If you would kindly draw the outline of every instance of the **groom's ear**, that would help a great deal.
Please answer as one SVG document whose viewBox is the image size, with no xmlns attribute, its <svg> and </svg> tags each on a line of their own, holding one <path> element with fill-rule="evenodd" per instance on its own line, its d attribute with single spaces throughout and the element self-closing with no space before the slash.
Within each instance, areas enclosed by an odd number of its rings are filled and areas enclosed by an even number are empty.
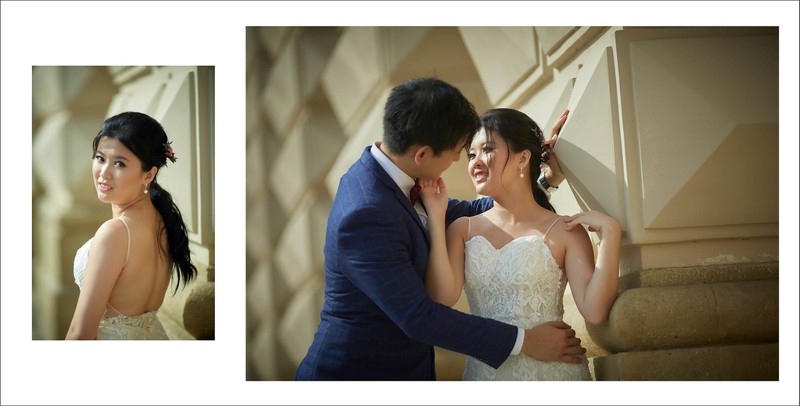
<svg viewBox="0 0 800 406">
<path fill-rule="evenodd" d="M 433 156 L 433 150 L 430 146 L 425 145 L 417 147 L 415 154 L 414 155 L 414 160 L 417 165 L 424 165 L 427 161 L 427 160 Z"/>
</svg>

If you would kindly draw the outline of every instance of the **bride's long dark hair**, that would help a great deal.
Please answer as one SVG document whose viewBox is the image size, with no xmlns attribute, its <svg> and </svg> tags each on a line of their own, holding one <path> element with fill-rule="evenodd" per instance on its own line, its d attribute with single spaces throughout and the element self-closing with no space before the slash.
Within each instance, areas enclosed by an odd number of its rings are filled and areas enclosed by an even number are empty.
<svg viewBox="0 0 800 406">
<path fill-rule="evenodd" d="M 162 126 L 156 120 L 145 114 L 136 112 L 123 112 L 105 120 L 93 142 L 93 155 L 97 153 L 98 144 L 102 138 L 107 137 L 121 142 L 140 159 L 142 171 L 147 171 L 154 167 L 159 169 L 165 166 L 168 158 L 174 162 L 174 157 L 166 134 Z M 188 235 L 180 210 L 174 202 L 171 195 L 157 183 L 156 176 L 149 186 L 149 193 L 151 201 L 157 210 L 163 221 L 164 227 L 159 230 L 159 241 L 164 230 L 167 234 L 168 252 L 164 252 L 160 244 L 161 253 L 167 255 L 167 259 L 172 262 L 173 274 L 176 278 L 175 293 L 183 280 L 184 287 L 197 276 L 197 268 L 191 263 Z"/>
</svg>

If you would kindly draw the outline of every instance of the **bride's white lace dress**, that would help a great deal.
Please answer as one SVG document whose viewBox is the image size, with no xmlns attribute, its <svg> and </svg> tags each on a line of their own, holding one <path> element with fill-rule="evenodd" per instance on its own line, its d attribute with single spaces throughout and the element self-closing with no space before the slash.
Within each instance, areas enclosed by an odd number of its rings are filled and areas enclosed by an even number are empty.
<svg viewBox="0 0 800 406">
<path fill-rule="evenodd" d="M 169 339 L 157 315 L 157 311 L 153 311 L 134 316 L 124 315 L 108 303 L 105 312 L 100 322 L 96 339 L 101 340 L 165 340 Z M 84 273 L 93 239 L 89 239 L 76 253 L 73 271 L 75 281 L 79 288 L 82 284 Z M 130 241 L 130 236 L 128 225 L 119 217 L 128 230 L 128 241 Z"/>
<path fill-rule="evenodd" d="M 557 264 L 541 235 L 518 237 L 498 250 L 484 236 L 475 236 L 465 243 L 465 290 L 471 312 L 476 315 L 501 321 L 527 329 L 548 321 L 561 321 L 563 316 L 563 297 L 566 281 L 566 274 Z M 592 380 L 585 357 L 582 364 L 569 364 L 558 362 L 543 362 L 523 354 L 508 358 L 497 370 L 471 357 L 467 357 L 464 380 Z"/>
</svg>

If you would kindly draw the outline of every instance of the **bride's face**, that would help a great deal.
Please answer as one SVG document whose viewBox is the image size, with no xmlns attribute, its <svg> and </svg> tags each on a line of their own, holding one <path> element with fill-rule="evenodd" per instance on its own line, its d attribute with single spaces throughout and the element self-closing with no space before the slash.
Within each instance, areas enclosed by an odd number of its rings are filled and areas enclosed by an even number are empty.
<svg viewBox="0 0 800 406">
<path fill-rule="evenodd" d="M 508 147 L 505 140 L 495 134 L 489 139 L 483 127 L 474 137 L 467 153 L 468 159 L 467 169 L 477 193 L 484 196 L 493 196 L 502 189 L 503 182 L 502 179 L 508 157 Z"/>
<path fill-rule="evenodd" d="M 98 198 L 101 202 L 121 205 L 131 202 L 144 193 L 144 189 L 148 178 L 147 173 L 142 171 L 140 159 L 123 144 L 114 138 L 102 137 L 93 158 L 92 173 Z"/>
</svg>

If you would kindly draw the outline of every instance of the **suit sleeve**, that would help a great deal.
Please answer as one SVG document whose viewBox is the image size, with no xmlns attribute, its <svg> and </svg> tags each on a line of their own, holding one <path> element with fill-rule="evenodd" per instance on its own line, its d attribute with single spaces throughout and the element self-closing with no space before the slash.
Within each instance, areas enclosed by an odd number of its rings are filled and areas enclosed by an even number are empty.
<svg viewBox="0 0 800 406">
<path fill-rule="evenodd" d="M 517 337 L 518 328 L 493 320 L 465 314 L 435 302 L 428 296 L 423 280 L 415 270 L 412 260 L 413 244 L 407 230 L 408 225 L 396 216 L 386 216 L 385 208 L 367 207 L 346 214 L 338 225 L 339 269 L 361 290 L 396 324 L 412 339 L 472 356 L 495 368 L 504 362 L 510 353 Z M 470 211 L 470 206 L 459 206 L 461 210 Z"/>
<path fill-rule="evenodd" d="M 448 228 L 450 224 L 458 218 L 466 216 L 470 217 L 481 213 L 493 207 L 493 200 L 488 197 L 478 199 L 476 200 L 465 200 L 449 199 L 446 215 L 446 225 Z"/>
</svg>

